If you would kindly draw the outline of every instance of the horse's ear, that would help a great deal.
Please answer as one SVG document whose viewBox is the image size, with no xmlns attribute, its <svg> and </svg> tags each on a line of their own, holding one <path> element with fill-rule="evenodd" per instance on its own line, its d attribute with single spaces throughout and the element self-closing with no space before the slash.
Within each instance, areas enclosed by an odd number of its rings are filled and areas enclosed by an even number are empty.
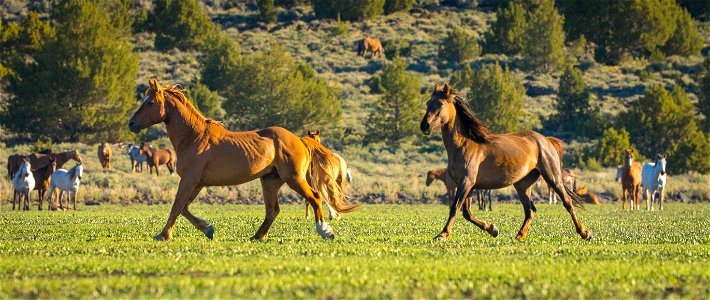
<svg viewBox="0 0 710 300">
<path fill-rule="evenodd" d="M 445 83 L 444 88 L 443 86 L 443 91 L 446 96 L 450 95 L 451 91 L 451 89 L 449 85 L 447 84 L 449 83 Z"/>
<path fill-rule="evenodd" d="M 437 84 L 435 84 L 434 89 L 435 92 L 440 91 L 441 91 L 441 86 L 440 86 Z"/>
</svg>

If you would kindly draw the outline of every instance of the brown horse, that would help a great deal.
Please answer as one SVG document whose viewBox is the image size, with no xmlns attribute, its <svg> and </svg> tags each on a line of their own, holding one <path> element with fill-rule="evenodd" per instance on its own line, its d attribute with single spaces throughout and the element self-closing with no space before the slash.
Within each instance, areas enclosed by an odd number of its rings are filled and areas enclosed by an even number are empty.
<svg viewBox="0 0 710 300">
<path fill-rule="evenodd" d="M 525 218 L 522 226 L 517 235 L 517 239 L 524 240 L 537 210 L 530 199 L 532 187 L 540 175 L 554 189 L 561 198 L 575 225 L 577 233 L 584 239 L 591 239 L 591 232 L 578 220 L 572 204 L 572 200 L 581 205 L 581 199 L 563 184 L 561 166 L 558 154 L 551 142 L 539 133 L 528 131 L 506 134 L 496 134 L 489 131 L 482 122 L 478 120 L 466 101 L 462 98 L 446 84 L 442 89 L 437 84 L 426 105 L 427 110 L 419 126 L 423 133 L 428 134 L 441 127 L 444 145 L 448 155 L 448 171 L 457 184 L 457 191 L 449 213 L 449 217 L 443 230 L 436 238 L 441 239 L 449 238 L 458 211 L 462 210 L 465 218 L 494 237 L 498 236 L 498 229 L 492 224 L 488 224 L 476 218 L 470 211 L 470 205 L 465 200 L 472 189 L 497 189 L 514 185 L 525 211 Z"/>
<path fill-rule="evenodd" d="M 340 186 L 343 191 L 345 188 L 345 182 L 352 182 L 352 177 L 346 161 L 339 155 L 336 153 L 331 152 L 331 153 L 339 163 L 337 166 L 333 166 L 337 169 L 336 181 Z M 321 142 L 320 135 L 320 129 L 315 130 L 308 130 L 307 133 L 308 137 L 314 140 L 319 143 Z M 329 210 L 329 219 L 336 219 L 340 217 L 338 213 L 326 202 L 328 206 Z M 309 216 L 309 204 L 307 200 L 306 202 L 305 217 L 308 218 Z"/>
<path fill-rule="evenodd" d="M 58 153 L 34 153 L 26 156 L 29 160 L 31 165 L 34 169 L 41 168 L 49 164 L 50 160 L 53 158 L 56 164 L 56 168 L 60 168 L 70 160 L 72 159 L 78 162 L 81 162 L 81 157 L 79 151 L 75 149 L 69 151 Z M 15 154 L 8 157 L 8 174 L 11 181 L 13 175 L 19 168 L 25 156 L 19 154 Z"/>
<path fill-rule="evenodd" d="M 35 185 L 34 190 L 38 190 L 38 210 L 42 210 L 42 202 L 44 198 L 46 192 L 49 188 L 50 184 L 51 176 L 57 168 L 56 165 L 56 161 L 52 158 L 50 158 L 50 163 L 38 169 L 32 171 L 35 181 Z M 48 209 L 51 209 L 51 202 L 52 201 L 48 200 Z"/>
<path fill-rule="evenodd" d="M 434 180 L 438 180 L 442 181 L 445 185 L 447 192 L 446 197 L 447 205 L 451 205 L 454 198 L 457 186 L 453 179 L 449 176 L 446 167 L 441 169 L 435 169 L 427 171 L 426 180 L 426 187 L 430 186 Z M 488 199 L 489 210 L 492 211 L 492 205 L 491 190 L 476 190 L 477 196 L 477 203 L 480 210 L 485 210 L 485 198 L 487 195 Z M 472 201 L 471 197 L 465 201 Z"/>
<path fill-rule="evenodd" d="M 111 148 L 107 142 L 102 142 L 98 147 L 98 157 L 103 169 L 105 170 L 109 170 L 111 166 L 112 152 Z"/>
<path fill-rule="evenodd" d="M 168 169 L 170 174 L 173 175 L 175 169 L 176 161 L 176 154 L 174 150 L 170 149 L 161 149 L 153 150 L 147 143 L 143 142 L 140 146 L 139 151 L 140 155 L 145 154 L 149 169 L 150 175 L 155 167 L 156 175 L 159 176 L 159 165 L 165 165 Z"/>
<path fill-rule="evenodd" d="M 622 187 L 622 210 L 627 212 L 626 203 L 628 198 L 630 197 L 630 210 L 638 210 L 640 205 L 641 195 L 642 169 L 641 164 L 634 162 L 634 155 L 632 149 L 625 149 L 626 156 L 624 160 L 624 164 L 621 168 L 621 176 L 620 176 Z"/>
<path fill-rule="evenodd" d="M 156 240 L 169 240 L 177 217 L 182 214 L 198 229 L 211 239 L 214 233 L 214 226 L 189 212 L 188 207 L 204 186 L 222 186 L 242 184 L 260 178 L 262 187 L 266 212 L 265 220 L 252 238 L 260 240 L 265 238 L 271 225 L 279 213 L 278 191 L 285 183 L 313 205 L 316 231 L 324 238 L 334 238 L 332 227 L 323 219 L 322 200 L 328 201 L 333 208 L 340 213 L 350 212 L 357 207 L 346 204 L 341 190 L 335 179 L 337 175 L 334 166 L 338 164 L 328 150 L 314 140 L 302 139 L 285 129 L 278 127 L 271 127 L 261 130 L 242 132 L 227 131 L 220 123 L 207 119 L 197 111 L 178 86 L 163 88 L 154 80 L 150 80 L 144 100 L 128 121 L 129 130 L 136 133 L 155 124 L 164 123 L 170 140 L 180 158 L 177 162 L 176 171 L 181 178 L 175 200 L 165 226 L 160 234 L 156 236 Z"/>
<path fill-rule="evenodd" d="M 372 38 L 367 36 L 359 41 L 358 44 L 357 55 L 364 58 L 365 52 L 371 52 L 371 58 L 382 57 L 383 50 L 381 42 L 377 39 Z"/>
</svg>

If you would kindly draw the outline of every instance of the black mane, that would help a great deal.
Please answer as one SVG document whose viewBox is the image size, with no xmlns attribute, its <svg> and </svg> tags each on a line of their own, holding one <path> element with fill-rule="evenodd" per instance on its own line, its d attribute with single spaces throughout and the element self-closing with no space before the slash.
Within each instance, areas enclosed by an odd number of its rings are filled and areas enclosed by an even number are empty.
<svg viewBox="0 0 710 300">
<path fill-rule="evenodd" d="M 466 100 L 461 97 L 453 90 L 450 92 L 453 99 L 453 103 L 460 122 L 460 133 L 464 136 L 480 144 L 488 143 L 490 141 L 489 137 L 491 133 L 484 123 L 478 119 Z M 441 96 L 445 97 L 447 96 L 443 95 Z"/>
</svg>

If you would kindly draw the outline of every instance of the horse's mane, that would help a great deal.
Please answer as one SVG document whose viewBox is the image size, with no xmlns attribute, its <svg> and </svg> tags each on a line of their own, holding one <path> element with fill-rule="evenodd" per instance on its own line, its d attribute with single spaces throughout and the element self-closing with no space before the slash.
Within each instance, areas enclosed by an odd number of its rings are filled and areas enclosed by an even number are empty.
<svg viewBox="0 0 710 300">
<path fill-rule="evenodd" d="M 192 124 L 202 122 L 221 125 L 220 126 L 224 127 L 224 125 L 220 122 L 215 121 L 204 116 L 193 104 L 184 94 L 184 90 L 181 85 L 177 84 L 170 87 L 163 88 L 163 92 L 167 93 L 172 96 L 183 104 L 191 112 L 190 116 L 187 116 L 187 121 Z"/>
<path fill-rule="evenodd" d="M 452 89 L 450 93 L 454 97 L 453 103 L 458 117 L 460 121 L 460 132 L 463 136 L 472 140 L 477 143 L 481 144 L 489 142 L 491 133 L 484 123 L 477 118 L 475 113 L 468 104 L 468 102 L 456 93 L 456 91 Z M 433 92 L 443 98 L 449 97 L 442 91 Z"/>
<path fill-rule="evenodd" d="M 76 169 L 78 166 L 79 165 L 75 165 L 75 166 L 68 170 L 68 174 L 70 178 L 74 178 L 76 174 Z"/>
</svg>

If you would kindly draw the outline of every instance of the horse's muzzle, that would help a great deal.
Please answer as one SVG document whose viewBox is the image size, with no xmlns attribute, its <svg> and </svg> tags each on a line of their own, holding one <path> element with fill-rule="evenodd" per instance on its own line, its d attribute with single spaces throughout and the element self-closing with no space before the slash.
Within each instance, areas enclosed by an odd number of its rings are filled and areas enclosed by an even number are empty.
<svg viewBox="0 0 710 300">
<path fill-rule="evenodd" d="M 429 135 L 431 132 L 431 127 L 428 123 L 426 119 L 423 119 L 420 124 L 420 129 L 425 135 Z"/>
<path fill-rule="evenodd" d="M 142 127 L 142 126 L 133 120 L 129 120 L 128 125 L 130 131 L 134 133 L 137 133 L 141 131 Z"/>
</svg>

